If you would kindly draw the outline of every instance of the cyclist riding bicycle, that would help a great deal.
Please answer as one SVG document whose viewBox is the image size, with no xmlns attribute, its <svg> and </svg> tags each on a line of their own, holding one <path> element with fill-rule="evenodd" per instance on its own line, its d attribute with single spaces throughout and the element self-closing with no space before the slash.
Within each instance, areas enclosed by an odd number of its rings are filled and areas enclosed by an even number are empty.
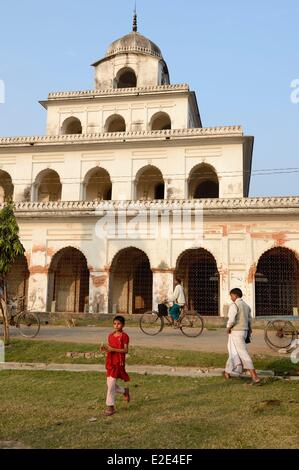
<svg viewBox="0 0 299 470">
<path fill-rule="evenodd" d="M 163 304 L 158 304 L 158 308 L 160 315 L 167 316 L 168 312 L 167 306 L 165 304 L 169 302 L 173 303 L 172 307 L 169 310 L 169 314 L 174 325 L 177 326 L 180 315 L 181 309 L 186 305 L 186 299 L 183 287 L 181 286 L 182 282 L 180 278 L 175 278 L 175 288 L 173 294 L 170 295 L 169 299 L 165 300 Z"/>
</svg>

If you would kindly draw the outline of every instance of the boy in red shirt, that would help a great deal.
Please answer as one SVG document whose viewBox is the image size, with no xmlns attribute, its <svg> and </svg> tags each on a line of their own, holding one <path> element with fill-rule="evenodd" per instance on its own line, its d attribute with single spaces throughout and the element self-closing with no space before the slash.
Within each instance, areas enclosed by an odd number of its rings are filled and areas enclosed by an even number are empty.
<svg viewBox="0 0 299 470">
<path fill-rule="evenodd" d="M 128 352 L 129 342 L 129 337 L 123 330 L 125 323 L 124 317 L 120 316 L 116 316 L 113 321 L 113 326 L 115 331 L 108 336 L 108 344 L 101 347 L 101 352 L 106 353 L 107 387 L 107 397 L 106 401 L 107 409 L 103 412 L 104 416 L 111 416 L 116 413 L 115 406 L 115 397 L 116 393 L 122 394 L 125 401 L 130 402 L 130 397 L 129 388 L 120 387 L 117 383 L 117 379 L 120 379 L 126 382 L 131 381 L 125 369 L 125 357 Z"/>
</svg>

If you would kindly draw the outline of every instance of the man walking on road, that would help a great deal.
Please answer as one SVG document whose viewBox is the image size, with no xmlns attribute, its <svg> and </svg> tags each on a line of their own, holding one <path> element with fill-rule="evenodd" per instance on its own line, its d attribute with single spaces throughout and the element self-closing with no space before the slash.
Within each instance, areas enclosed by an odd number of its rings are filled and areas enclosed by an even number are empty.
<svg viewBox="0 0 299 470">
<path fill-rule="evenodd" d="M 260 379 L 258 377 L 251 358 L 247 350 L 246 341 L 252 330 L 252 323 L 251 308 L 242 300 L 243 294 L 241 290 L 237 288 L 230 291 L 230 297 L 233 302 L 229 308 L 227 328 L 227 332 L 229 336 L 228 343 L 228 348 L 229 356 L 224 375 L 227 380 L 232 376 L 238 376 L 242 374 L 244 370 L 249 370 L 252 380 L 251 385 L 255 385 L 260 383 Z"/>
</svg>

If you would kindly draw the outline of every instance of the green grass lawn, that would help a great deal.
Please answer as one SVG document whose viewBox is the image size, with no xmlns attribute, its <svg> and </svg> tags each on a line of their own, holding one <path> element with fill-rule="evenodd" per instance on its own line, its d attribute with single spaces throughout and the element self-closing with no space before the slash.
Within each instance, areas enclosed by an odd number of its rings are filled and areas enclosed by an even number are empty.
<svg viewBox="0 0 299 470">
<path fill-rule="evenodd" d="M 83 358 L 66 358 L 66 352 L 98 352 L 98 346 L 89 344 L 78 344 L 42 341 L 31 341 L 19 339 L 15 339 L 7 349 L 5 354 L 7 362 L 29 362 L 52 363 L 66 363 L 91 364 L 104 363 L 104 357 L 87 359 Z M 224 367 L 228 355 L 222 354 L 189 351 L 171 350 L 152 348 L 131 347 L 127 360 L 128 364 L 135 365 L 159 365 L 189 367 Z M 299 375 L 299 365 L 292 364 L 290 358 L 286 357 L 283 358 L 270 356 L 259 356 L 254 357 L 254 362 L 257 369 L 268 370 L 274 370 L 278 375 L 285 374 Z"/>
<path fill-rule="evenodd" d="M 110 418 L 101 417 L 101 412 L 104 407 L 106 388 L 104 375 L 95 373 L 83 373 L 15 371 L 1 371 L 0 376 L 1 400 L 0 405 L 0 441 L 18 441 L 31 448 L 107 448 L 111 449 L 160 448 L 210 448 L 298 448 L 299 440 L 299 408 L 298 383 L 271 379 L 258 388 L 245 385 L 244 380 L 237 379 L 226 382 L 219 378 L 200 379 L 168 377 L 132 376 L 131 388 L 132 400 L 129 405 L 119 398 L 117 404 L 118 413 Z M 88 421 L 94 417 L 98 419 L 94 422 Z"/>
</svg>

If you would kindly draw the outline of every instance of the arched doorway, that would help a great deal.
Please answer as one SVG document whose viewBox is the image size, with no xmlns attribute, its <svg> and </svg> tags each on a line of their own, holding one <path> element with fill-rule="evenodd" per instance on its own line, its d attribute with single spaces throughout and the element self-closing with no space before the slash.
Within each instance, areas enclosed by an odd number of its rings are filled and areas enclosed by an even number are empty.
<svg viewBox="0 0 299 470">
<path fill-rule="evenodd" d="M 127 67 L 120 70 L 115 80 L 116 88 L 120 89 L 123 88 L 133 88 L 137 87 L 137 78 L 135 73 L 133 69 Z"/>
<path fill-rule="evenodd" d="M 109 311 L 125 314 L 134 314 L 143 313 L 152 309 L 152 291 L 153 277 L 148 257 L 144 252 L 136 248 L 131 247 L 120 251 L 113 260 L 110 273 L 110 282 Z"/>
<path fill-rule="evenodd" d="M 62 192 L 62 186 L 59 175 L 55 170 L 48 169 L 41 172 L 36 179 L 35 185 L 35 189 L 37 202 L 56 202 L 61 200 Z"/>
<path fill-rule="evenodd" d="M 176 275 L 182 280 L 187 298 L 189 308 L 197 311 L 200 315 L 211 316 L 219 316 L 219 273 L 217 267 L 216 261 L 212 254 L 204 249 L 191 249 L 184 252 L 178 259 L 176 270 Z"/>
<path fill-rule="evenodd" d="M 165 197 L 165 185 L 164 181 L 163 176 L 160 170 L 154 166 L 149 165 L 140 170 L 136 178 L 136 198 L 139 200 L 163 200 Z"/>
<path fill-rule="evenodd" d="M 163 130 L 171 130 L 172 126 L 170 117 L 167 113 L 163 112 L 159 112 L 154 115 L 151 120 L 150 127 L 152 131 Z"/>
<path fill-rule="evenodd" d="M 125 119 L 120 115 L 116 114 L 111 116 L 107 119 L 105 126 L 105 132 L 109 133 L 126 132 L 126 124 Z"/>
<path fill-rule="evenodd" d="M 189 187 L 189 198 L 193 199 L 214 198 L 219 198 L 219 182 L 218 177 L 214 169 L 210 165 L 204 164 L 200 164 L 191 171 L 188 183 Z"/>
<path fill-rule="evenodd" d="M 85 201 L 92 201 L 99 200 L 97 201 L 106 200 L 111 200 L 112 196 L 112 185 L 109 173 L 105 169 L 101 168 L 95 168 L 86 175 L 84 184 L 85 190 Z"/>
<path fill-rule="evenodd" d="M 82 124 L 80 120 L 78 118 L 74 117 L 70 117 L 65 120 L 62 125 L 62 134 L 65 135 L 82 134 Z"/>
<path fill-rule="evenodd" d="M 28 265 L 26 257 L 23 255 L 18 257 L 9 272 L 7 276 L 7 293 L 8 299 L 12 299 L 17 297 L 20 301 L 18 305 L 26 308 L 28 299 L 28 285 L 30 273 L 29 272 Z"/>
<path fill-rule="evenodd" d="M 299 262 L 294 252 L 286 248 L 278 247 L 265 252 L 261 257 L 258 263 L 255 278 L 255 290 L 256 316 L 271 315 L 294 315 L 294 309 L 299 308 Z"/>
<path fill-rule="evenodd" d="M 57 312 L 66 312 L 81 313 L 85 312 L 89 302 L 89 272 L 85 256 L 78 250 L 71 247 L 67 247 L 58 252 L 53 258 L 49 269 L 48 286 L 48 311 L 54 310 Z"/>
<path fill-rule="evenodd" d="M 13 199 L 14 187 L 13 185 L 11 176 L 6 172 L 2 170 L 0 170 L 0 204 L 6 202 Z"/>
</svg>

